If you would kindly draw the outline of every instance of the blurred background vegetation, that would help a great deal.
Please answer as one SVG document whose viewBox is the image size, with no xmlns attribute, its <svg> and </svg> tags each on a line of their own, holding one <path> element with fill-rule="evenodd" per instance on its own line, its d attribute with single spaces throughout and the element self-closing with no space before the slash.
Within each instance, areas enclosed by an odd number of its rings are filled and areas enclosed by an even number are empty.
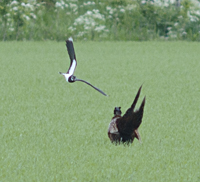
<svg viewBox="0 0 200 182">
<path fill-rule="evenodd" d="M 62 41 L 71 36 L 79 40 L 133 40 L 137 41 L 154 40 L 179 40 L 200 41 L 200 0 L 103 0 L 85 0 L 34 0 L 0 0 L 0 41 L 17 40 L 51 40 Z"/>
</svg>

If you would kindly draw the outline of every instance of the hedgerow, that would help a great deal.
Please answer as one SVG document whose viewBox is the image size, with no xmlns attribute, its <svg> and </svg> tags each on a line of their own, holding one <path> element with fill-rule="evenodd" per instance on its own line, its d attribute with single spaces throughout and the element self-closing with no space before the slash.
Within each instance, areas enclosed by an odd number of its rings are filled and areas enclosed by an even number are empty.
<svg viewBox="0 0 200 182">
<path fill-rule="evenodd" d="M 2 0 L 0 3 L 0 40 L 54 40 L 61 41 L 70 35 L 79 40 L 134 40 L 138 41 L 149 40 L 183 40 L 200 41 L 200 2 L 196 0 L 183 0 L 178 5 L 175 0 L 168 1 L 158 0 L 126 0 L 122 1 L 118 0 L 100 1 L 96 0 L 90 1 L 66 0 L 47 0 L 43 1 L 35 0 Z"/>
</svg>

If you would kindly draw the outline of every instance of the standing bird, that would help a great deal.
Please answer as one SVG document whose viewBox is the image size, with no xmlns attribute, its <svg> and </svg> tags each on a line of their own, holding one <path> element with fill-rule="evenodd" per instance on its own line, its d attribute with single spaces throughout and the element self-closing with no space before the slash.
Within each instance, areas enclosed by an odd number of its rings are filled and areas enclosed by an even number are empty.
<svg viewBox="0 0 200 182">
<path fill-rule="evenodd" d="M 139 134 L 138 129 L 142 121 L 143 114 L 145 102 L 145 96 L 140 107 L 138 110 L 134 111 L 135 106 L 139 97 L 142 86 L 139 89 L 137 94 L 131 106 L 122 117 L 121 114 L 121 107 L 115 107 L 114 112 L 114 116 L 111 121 L 109 125 L 108 132 L 108 137 L 110 138 L 111 142 L 120 143 L 120 142 L 125 143 L 125 142 L 130 143 L 132 143 L 135 137 L 140 141 L 141 139 Z"/>
<path fill-rule="evenodd" d="M 88 82 L 84 80 L 76 78 L 77 77 L 73 75 L 77 64 L 74 48 L 73 44 L 73 40 L 71 37 L 66 41 L 66 45 L 70 59 L 71 61 L 70 66 L 67 72 L 68 73 L 64 73 L 60 72 L 58 73 L 64 76 L 67 82 L 72 83 L 76 81 L 80 81 L 85 83 L 89 85 L 104 95 L 107 96 L 107 94 L 106 94 L 101 90 L 94 86 Z"/>
</svg>

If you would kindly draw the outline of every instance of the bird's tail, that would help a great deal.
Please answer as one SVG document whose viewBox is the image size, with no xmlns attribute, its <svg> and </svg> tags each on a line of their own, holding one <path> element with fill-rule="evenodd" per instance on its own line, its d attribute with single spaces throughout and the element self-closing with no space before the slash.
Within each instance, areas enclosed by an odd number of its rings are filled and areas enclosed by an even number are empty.
<svg viewBox="0 0 200 182">
<path fill-rule="evenodd" d="M 66 41 L 66 45 L 71 62 L 72 61 L 75 59 L 76 61 L 76 58 L 73 44 L 73 40 L 71 37 L 67 40 Z"/>
<path fill-rule="evenodd" d="M 142 86 L 143 85 L 141 85 L 134 100 L 132 106 L 131 104 L 131 108 L 133 111 L 135 107 L 137 102 L 140 95 L 141 90 Z"/>
</svg>

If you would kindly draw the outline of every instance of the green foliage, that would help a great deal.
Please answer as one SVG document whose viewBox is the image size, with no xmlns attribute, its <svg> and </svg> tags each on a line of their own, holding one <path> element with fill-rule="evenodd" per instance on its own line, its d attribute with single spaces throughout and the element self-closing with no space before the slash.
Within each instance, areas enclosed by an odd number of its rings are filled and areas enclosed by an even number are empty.
<svg viewBox="0 0 200 182">
<path fill-rule="evenodd" d="M 157 39 L 180 40 L 185 40 L 200 41 L 200 5 L 199 1 L 181 0 L 181 6 L 179 7 L 166 1 L 134 0 L 133 1 L 129 0 L 124 1 L 118 0 L 100 1 L 96 0 L 92 1 L 62 0 L 52 0 L 38 1 L 34 0 L 22 1 L 0 1 L 0 40 L 55 40 L 60 41 L 71 35 L 75 38 L 81 40 L 153 40 Z"/>
<path fill-rule="evenodd" d="M 124 181 L 138 181 L 142 182 L 151 181 L 180 181 L 184 182 L 193 181 L 199 181 L 200 177 L 199 169 L 200 165 L 200 124 L 199 120 L 200 116 L 199 108 L 200 98 L 199 91 L 200 65 L 199 61 L 200 53 L 200 47 L 199 43 L 183 42 L 99 42 L 75 42 L 75 46 L 78 63 L 75 76 L 85 79 L 109 94 L 107 98 L 83 83 L 68 84 L 57 71 L 66 71 L 69 65 L 69 60 L 64 42 L 60 43 L 51 41 L 41 42 L 26 42 L 0 42 L 1 75 L 0 80 L 1 103 L 0 108 L 0 154 L 0 181 Z M 139 129 L 142 140 L 141 145 L 136 139 L 131 146 L 115 145 L 111 144 L 107 135 L 107 129 L 113 115 L 113 108 L 121 105 L 123 114 L 132 102 L 141 84 L 143 84 L 141 96 L 136 107 L 140 105 L 142 99 L 146 94 L 146 102 L 143 121 Z"/>
</svg>

